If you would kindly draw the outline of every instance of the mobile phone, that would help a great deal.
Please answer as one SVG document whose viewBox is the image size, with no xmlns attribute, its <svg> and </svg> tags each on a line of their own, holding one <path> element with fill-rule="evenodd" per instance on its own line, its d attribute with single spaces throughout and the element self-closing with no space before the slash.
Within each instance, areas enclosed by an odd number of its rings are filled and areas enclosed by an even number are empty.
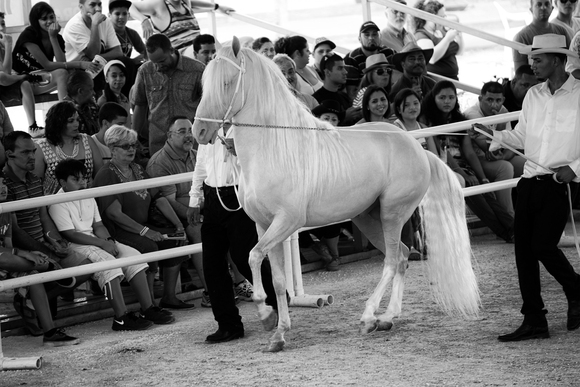
<svg viewBox="0 0 580 387">
<path fill-rule="evenodd" d="M 164 239 L 167 240 L 186 240 L 186 237 L 185 232 L 175 232 L 177 233 L 173 233 L 163 234 Z"/>
</svg>

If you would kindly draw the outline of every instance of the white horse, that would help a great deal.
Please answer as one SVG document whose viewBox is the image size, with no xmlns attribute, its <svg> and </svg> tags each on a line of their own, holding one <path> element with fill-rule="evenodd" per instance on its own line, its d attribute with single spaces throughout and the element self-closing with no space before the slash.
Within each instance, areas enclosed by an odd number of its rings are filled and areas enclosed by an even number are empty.
<svg viewBox="0 0 580 387">
<path fill-rule="evenodd" d="M 222 48 L 215 59 L 208 64 L 203 76 L 203 96 L 197 110 L 193 131 L 198 143 L 205 144 L 215 142 L 221 124 L 231 121 L 236 152 L 241 169 L 238 196 L 243 209 L 256 222 L 259 239 L 249 258 L 254 284 L 254 297 L 265 330 L 272 330 L 276 325 L 277 314 L 265 302 L 266 296 L 261 279 L 260 267 L 265 256 L 269 257 L 277 299 L 279 316 L 277 330 L 270 339 L 268 351 L 280 351 L 285 344 L 284 335 L 290 328 L 286 291 L 282 242 L 302 226 L 320 226 L 350 218 L 367 237 L 371 243 L 385 254 L 382 277 L 368 301 L 361 319 L 361 333 L 390 329 L 394 318 L 400 315 L 408 250 L 400 241 L 402 227 L 422 200 L 423 219 L 429 256 L 428 270 L 434 296 L 446 312 L 466 316 L 477 316 L 480 302 L 476 279 L 473 271 L 463 196 L 459 183 L 449 168 L 433 154 L 426 152 L 412 136 L 390 124 L 382 123 L 365 124 L 346 129 L 336 129 L 315 117 L 292 94 L 283 75 L 272 61 L 245 48 L 241 49 L 235 37 L 232 45 Z M 385 314 L 374 317 L 381 300 L 391 280 L 393 285 L 389 304 Z"/>
</svg>

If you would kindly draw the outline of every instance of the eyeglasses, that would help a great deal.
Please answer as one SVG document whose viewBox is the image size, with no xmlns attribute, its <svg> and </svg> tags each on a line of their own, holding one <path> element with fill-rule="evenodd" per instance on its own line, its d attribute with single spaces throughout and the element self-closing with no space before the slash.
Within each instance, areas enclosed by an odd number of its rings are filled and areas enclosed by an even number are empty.
<svg viewBox="0 0 580 387">
<path fill-rule="evenodd" d="M 577 2 L 577 0 L 560 0 L 561 3 L 564 3 L 569 2 L 573 4 Z"/>
<path fill-rule="evenodd" d="M 122 149 L 126 151 L 130 150 L 131 149 L 136 149 L 137 145 L 137 143 L 136 142 L 132 143 L 128 143 L 123 145 L 116 145 L 114 146 Z"/>
<path fill-rule="evenodd" d="M 392 71 L 392 69 L 390 68 L 380 68 L 376 70 L 375 69 L 376 74 L 380 76 L 384 75 L 386 73 L 390 75 L 391 75 Z"/>
<path fill-rule="evenodd" d="M 178 128 L 180 129 L 173 130 L 170 132 L 177 134 L 181 136 L 187 135 L 191 135 L 193 134 L 191 128 Z"/>
</svg>

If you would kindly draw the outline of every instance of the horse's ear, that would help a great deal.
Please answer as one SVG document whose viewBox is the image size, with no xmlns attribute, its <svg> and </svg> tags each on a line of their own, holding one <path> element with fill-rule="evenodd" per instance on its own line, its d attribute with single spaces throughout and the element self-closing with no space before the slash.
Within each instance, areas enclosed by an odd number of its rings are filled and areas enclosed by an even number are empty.
<svg viewBox="0 0 580 387">
<path fill-rule="evenodd" d="M 241 48 L 241 45 L 239 39 L 235 36 L 234 35 L 232 42 L 232 48 L 235 56 L 237 57 L 238 54 Z"/>
</svg>

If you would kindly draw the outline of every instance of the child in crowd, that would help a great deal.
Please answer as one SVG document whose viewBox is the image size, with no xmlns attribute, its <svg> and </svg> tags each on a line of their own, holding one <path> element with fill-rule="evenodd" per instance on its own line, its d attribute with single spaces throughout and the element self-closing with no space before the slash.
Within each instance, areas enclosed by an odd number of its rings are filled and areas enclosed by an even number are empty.
<svg viewBox="0 0 580 387">
<path fill-rule="evenodd" d="M 105 66 L 103 72 L 105 76 L 106 85 L 102 95 L 97 101 L 97 104 L 101 107 L 107 102 L 114 102 L 120 104 L 129 114 L 130 112 L 130 106 L 128 98 L 121 92 L 126 82 L 126 69 L 124 64 L 118 60 L 111 60 Z M 131 128 L 131 117 L 128 113 L 127 121 L 124 125 Z"/>
<path fill-rule="evenodd" d="M 117 103 L 113 102 L 106 102 L 100 107 L 98 118 L 99 128 L 100 126 L 99 132 L 91 136 L 95 142 L 101 154 L 104 164 L 111 160 L 111 152 L 110 148 L 106 146 L 104 138 L 106 130 L 114 125 L 118 125 L 127 126 L 128 116 L 128 112 L 124 107 Z"/>
<path fill-rule="evenodd" d="M 174 315 L 158 307 L 153 304 L 147 283 L 146 272 L 148 264 L 137 264 L 118 269 L 113 269 L 95 273 L 95 277 L 110 303 L 115 313 L 112 329 L 117 331 L 124 330 L 142 330 L 147 329 L 153 324 L 168 324 L 175 321 Z M 115 241 L 104 226 L 101 220 L 95 198 L 90 198 L 53 205 L 49 207 L 49 213 L 62 236 L 70 241 L 72 250 L 84 256 L 92 262 L 110 261 L 119 258 L 139 255 L 139 251 Z M 86 188 L 85 169 L 83 162 L 73 159 L 62 160 L 56 167 L 55 174 L 62 188 L 57 194 L 72 192 Z M 128 313 L 119 282 L 125 277 L 136 295 L 141 306 L 141 313 Z"/>
<path fill-rule="evenodd" d="M 406 131 L 410 131 L 427 128 L 427 126 L 417 121 L 417 120 L 421 113 L 421 104 L 419 94 L 412 89 L 406 88 L 397 93 L 394 99 L 394 112 L 397 118 L 393 123 L 395 125 Z M 423 137 L 418 139 L 423 148 L 432 152 L 438 155 L 433 137 Z"/>
<path fill-rule="evenodd" d="M 80 339 L 67 335 L 62 329 L 56 328 L 53 320 L 45 285 L 40 283 L 17 289 L 14 299 L 14 307 L 24 320 L 25 327 L 33 335 L 43 335 L 43 345 L 52 347 L 75 345 L 79 343 Z M 44 272 L 52 268 L 57 268 L 57 264 L 43 253 L 36 251 L 28 251 L 21 249 L 13 248 L 12 241 L 12 214 L 2 212 L 0 216 L 0 280 Z M 0 174 L 0 203 L 7 200 L 7 187 L 4 182 L 4 178 Z M 74 286 L 74 278 L 59 282 L 63 284 L 68 281 L 67 286 Z M 32 302 L 32 309 L 27 303 Z M 37 326 L 39 321 L 42 327 Z"/>
</svg>

